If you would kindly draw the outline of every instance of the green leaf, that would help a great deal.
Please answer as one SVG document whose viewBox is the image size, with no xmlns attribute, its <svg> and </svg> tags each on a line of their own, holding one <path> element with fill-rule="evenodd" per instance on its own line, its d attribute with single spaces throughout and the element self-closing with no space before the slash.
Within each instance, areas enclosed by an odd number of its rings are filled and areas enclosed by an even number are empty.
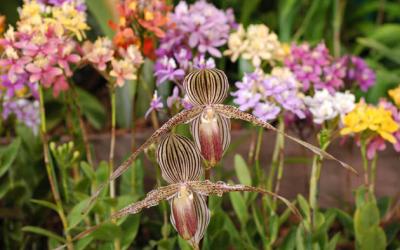
<svg viewBox="0 0 400 250">
<path fill-rule="evenodd" d="M 249 20 L 251 15 L 255 13 L 253 12 L 256 11 L 258 6 L 260 2 L 260 0 L 248 0 L 242 2 L 242 8 L 240 14 L 240 23 L 244 25 L 245 25 L 249 24 Z"/>
<path fill-rule="evenodd" d="M 69 214 L 68 213 L 67 221 L 68 219 L 69 230 L 73 228 L 83 220 L 86 215 L 82 214 L 83 209 L 85 208 L 88 203 L 90 199 L 91 198 L 88 198 L 81 201 L 73 207 Z"/>
<path fill-rule="evenodd" d="M 21 142 L 20 138 L 16 138 L 12 143 L 5 147 L 0 148 L 0 177 L 4 175 L 8 170 L 11 166 L 15 159 L 19 150 L 21 143 Z"/>
<path fill-rule="evenodd" d="M 127 218 L 121 226 L 122 232 L 123 232 L 121 240 L 121 245 L 123 250 L 128 249 L 131 244 L 135 239 L 138 233 L 140 222 L 141 217 L 139 213 L 134 215 L 128 216 Z"/>
<path fill-rule="evenodd" d="M 41 206 L 49 208 L 57 212 L 58 212 L 57 206 L 55 204 L 48 201 L 35 199 L 34 199 L 29 200 L 33 203 L 37 204 Z"/>
<path fill-rule="evenodd" d="M 353 220 L 351 216 L 345 212 L 341 210 L 337 209 L 332 209 L 336 212 L 336 216 L 337 218 L 345 229 L 349 232 L 353 232 L 354 225 L 353 224 Z"/>
<path fill-rule="evenodd" d="M 377 204 L 380 214 L 380 218 L 383 218 L 389 210 L 392 203 L 392 202 L 391 198 L 387 197 L 382 197 L 384 198 L 380 198 L 377 202 Z"/>
<path fill-rule="evenodd" d="M 104 108 L 102 104 L 92 95 L 88 92 L 82 89 L 78 88 L 77 87 L 77 92 L 79 105 L 83 114 L 88 120 L 93 127 L 97 129 L 101 129 L 104 125 L 106 120 L 106 113 Z"/>
<path fill-rule="evenodd" d="M 106 241 L 111 241 L 115 239 L 120 237 L 122 232 L 120 227 L 110 222 L 102 225 L 97 229 L 91 233 L 91 235 L 94 239 Z"/>
<path fill-rule="evenodd" d="M 360 249 L 365 250 L 382 250 L 386 249 L 386 244 L 387 246 L 386 240 L 386 236 L 384 232 L 380 227 L 376 226 L 371 228 L 370 228 L 365 231 L 364 234 L 362 241 L 360 243 Z"/>
<path fill-rule="evenodd" d="M 186 241 L 179 236 L 178 237 L 178 244 L 180 249 L 183 250 L 192 250 L 192 248 L 187 241 Z"/>
<path fill-rule="evenodd" d="M 237 216 L 238 217 L 242 227 L 244 228 L 249 218 L 245 200 L 242 194 L 237 192 L 230 192 L 229 195 L 232 205 Z"/>
<path fill-rule="evenodd" d="M 28 232 L 33 233 L 40 235 L 57 240 L 58 242 L 65 243 L 65 239 L 58 235 L 50 231 L 39 227 L 31 226 L 26 226 L 22 228 L 23 233 L 24 232 Z"/>
<path fill-rule="evenodd" d="M 398 50 L 394 50 L 379 42 L 373 39 L 369 38 L 358 38 L 357 41 L 360 44 L 364 46 L 374 50 L 383 56 L 392 61 L 398 64 L 400 64 L 400 51 Z"/>
<path fill-rule="evenodd" d="M 80 166 L 85 175 L 92 181 L 95 181 L 95 170 L 94 172 L 93 167 L 89 165 L 90 164 L 84 161 L 83 160 L 80 164 Z"/>
<path fill-rule="evenodd" d="M 296 250 L 305 250 L 304 241 L 304 236 L 303 238 L 304 230 L 302 226 L 300 226 L 297 228 L 296 237 Z"/>
<path fill-rule="evenodd" d="M 297 201 L 298 200 L 301 211 L 305 217 L 309 217 L 310 213 L 310 208 L 306 200 L 303 196 L 299 194 L 297 197 Z"/>
<path fill-rule="evenodd" d="M 368 35 L 369 38 L 373 39 L 387 45 L 397 46 L 400 41 L 400 25 L 396 24 L 386 23 L 386 24 L 379 26 L 372 30 L 371 29 Z"/>
<path fill-rule="evenodd" d="M 234 157 L 234 166 L 237 178 L 239 179 L 240 183 L 245 185 L 252 186 L 252 181 L 250 173 L 247 165 L 245 161 L 241 155 L 237 154 Z"/>
<path fill-rule="evenodd" d="M 104 35 L 105 35 L 111 39 L 112 37 L 113 39 L 114 32 L 109 25 L 109 21 L 116 21 L 117 15 L 117 6 L 113 0 L 86 0 L 86 3 L 90 12 L 92 13 L 101 29 Z"/>
<path fill-rule="evenodd" d="M 374 202 L 369 201 L 362 206 L 357 209 L 354 216 L 354 227 L 356 238 L 358 242 L 362 242 L 365 238 L 368 230 L 375 227 L 379 226 L 380 219 L 379 212 L 378 208 Z"/>
</svg>

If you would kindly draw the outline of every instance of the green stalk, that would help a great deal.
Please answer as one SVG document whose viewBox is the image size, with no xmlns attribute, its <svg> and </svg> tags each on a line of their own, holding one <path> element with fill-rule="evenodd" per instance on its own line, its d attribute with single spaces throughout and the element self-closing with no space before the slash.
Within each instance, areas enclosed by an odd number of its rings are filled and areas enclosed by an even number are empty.
<svg viewBox="0 0 400 250">
<path fill-rule="evenodd" d="M 373 195 L 375 190 L 376 171 L 377 163 L 377 154 L 375 154 L 374 158 L 371 163 L 370 180 L 370 189 L 371 195 Z"/>
<path fill-rule="evenodd" d="M 315 221 L 318 211 L 318 201 L 319 185 L 319 181 L 322 165 L 322 158 L 318 155 L 314 155 L 313 160 L 311 177 L 310 178 L 309 201 L 311 211 L 308 220 L 313 231 L 315 228 Z M 318 135 L 320 147 L 322 150 L 326 150 L 330 143 L 331 136 L 330 132 L 326 130 L 322 130 Z"/>
<path fill-rule="evenodd" d="M 271 166 L 269 172 L 267 181 L 266 186 L 267 184 L 267 190 L 272 191 L 273 183 L 273 181 L 276 175 L 277 168 L 281 165 L 280 160 L 280 155 L 281 155 L 280 151 L 283 150 L 284 137 L 282 133 L 277 133 L 276 138 L 272 159 Z M 278 130 L 283 132 L 284 130 L 284 123 L 282 118 L 280 118 L 279 121 Z"/>
<path fill-rule="evenodd" d="M 260 164 L 260 154 L 263 137 L 263 132 L 264 130 L 261 126 L 259 129 L 258 127 L 258 132 L 256 148 L 255 153 L 255 165 L 256 177 L 255 179 L 257 186 L 260 184 L 260 180 L 264 179 L 262 177 L 262 176 Z"/>
<path fill-rule="evenodd" d="M 110 143 L 109 162 L 109 168 L 108 175 L 109 173 L 108 179 L 110 178 L 114 169 L 114 155 L 115 151 L 116 129 L 116 98 L 115 87 L 113 84 L 110 88 L 111 110 L 111 139 Z M 115 180 L 111 180 L 113 181 L 110 181 L 110 199 L 114 199 L 116 194 L 115 185 Z M 114 248 L 115 250 L 119 250 L 120 248 L 120 240 L 115 238 L 114 243 Z M 112 206 L 111 211 L 111 213 L 115 212 L 115 210 Z M 113 222 L 116 223 L 115 219 Z"/>
<path fill-rule="evenodd" d="M 60 197 L 59 191 L 57 187 L 53 168 L 50 162 L 50 154 L 48 142 L 48 139 L 46 123 L 46 119 L 44 103 L 43 92 L 42 86 L 39 83 L 39 100 L 40 108 L 41 130 L 41 137 L 43 145 L 44 160 L 47 174 L 49 181 L 52 194 L 57 207 L 57 211 L 61 220 L 66 238 L 67 246 L 68 249 L 71 250 L 74 248 L 72 243 L 72 239 L 69 233 L 68 228 L 68 223 L 64 211 L 62 201 Z"/>
<path fill-rule="evenodd" d="M 278 194 L 280 190 L 280 185 L 283 174 L 284 166 L 284 149 L 285 139 L 283 134 L 285 131 L 285 124 L 282 116 L 279 119 L 279 126 L 278 128 L 282 133 L 277 134 L 277 144 L 279 144 L 278 151 L 279 158 L 278 161 L 278 170 L 276 180 L 275 188 L 274 193 Z M 276 204 L 277 200 L 275 196 L 273 205 L 274 209 L 276 208 Z"/>
<path fill-rule="evenodd" d="M 366 188 L 367 189 L 368 189 L 370 184 L 369 183 L 369 169 L 367 156 L 366 152 L 367 144 L 365 139 L 361 139 L 361 149 L 360 147 L 363 162 L 364 180 L 364 184 Z"/>
</svg>

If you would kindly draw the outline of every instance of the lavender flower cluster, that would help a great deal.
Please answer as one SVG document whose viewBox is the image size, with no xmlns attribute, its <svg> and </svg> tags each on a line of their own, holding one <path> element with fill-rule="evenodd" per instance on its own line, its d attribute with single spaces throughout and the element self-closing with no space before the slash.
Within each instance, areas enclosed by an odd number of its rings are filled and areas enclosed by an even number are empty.
<svg viewBox="0 0 400 250">
<path fill-rule="evenodd" d="M 182 1 L 176 6 L 174 11 L 171 15 L 171 23 L 165 37 L 160 41 L 160 45 L 156 52 L 158 58 L 155 68 L 155 74 L 157 77 L 157 83 L 160 84 L 166 81 L 181 82 L 185 74 L 194 68 L 211 68 L 215 67 L 214 59 L 205 57 L 208 54 L 215 57 L 221 57 L 222 54 L 218 48 L 226 44 L 230 32 L 236 25 L 233 14 L 231 9 L 224 11 L 218 9 L 205 1 L 198 1 L 189 6 L 187 3 Z"/>
<path fill-rule="evenodd" d="M 39 103 L 37 100 L 20 99 L 16 100 L 5 100 L 3 103 L 3 108 L 2 115 L 3 119 L 7 119 L 14 114 L 16 119 L 24 124 L 28 127 L 31 128 L 35 135 L 37 135 L 40 122 L 39 107 Z"/>
<path fill-rule="evenodd" d="M 291 72 L 286 68 L 275 67 L 269 76 L 259 69 L 252 73 L 245 74 L 241 82 L 236 82 L 237 91 L 231 94 L 235 97 L 234 102 L 244 111 L 253 110 L 253 114 L 261 119 L 266 121 L 276 119 L 280 113 L 286 110 L 295 114 L 300 118 L 305 118 L 305 107 L 299 91 L 299 83 Z"/>
</svg>

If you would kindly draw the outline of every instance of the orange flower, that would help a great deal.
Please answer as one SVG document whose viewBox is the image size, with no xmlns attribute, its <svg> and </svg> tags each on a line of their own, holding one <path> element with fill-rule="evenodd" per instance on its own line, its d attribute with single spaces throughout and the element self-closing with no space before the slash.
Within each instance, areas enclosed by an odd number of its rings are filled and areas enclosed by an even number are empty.
<svg viewBox="0 0 400 250">
<path fill-rule="evenodd" d="M 139 46 L 140 44 L 140 42 L 137 36 L 136 36 L 131 28 L 124 28 L 120 30 L 119 30 L 114 37 L 113 41 L 116 46 L 119 47 L 126 48 L 130 45 L 135 45 Z"/>
<path fill-rule="evenodd" d="M 156 59 L 154 43 L 153 39 L 149 37 L 145 37 L 143 42 L 143 46 L 142 51 L 143 55 L 151 59 L 151 60 L 155 60 Z"/>
<path fill-rule="evenodd" d="M 0 16 L 0 34 L 4 32 L 5 28 L 6 21 L 6 17 L 4 16 Z"/>
</svg>

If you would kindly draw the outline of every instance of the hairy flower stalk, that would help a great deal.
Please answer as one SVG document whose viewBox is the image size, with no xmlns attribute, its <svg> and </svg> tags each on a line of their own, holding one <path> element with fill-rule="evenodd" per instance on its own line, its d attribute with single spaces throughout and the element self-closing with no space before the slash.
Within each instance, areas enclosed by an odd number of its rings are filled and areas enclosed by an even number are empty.
<svg viewBox="0 0 400 250">
<path fill-rule="evenodd" d="M 221 157 L 229 144 L 230 139 L 229 122 L 230 118 L 246 121 L 258 126 L 271 130 L 282 135 L 288 139 L 301 145 L 310 150 L 314 153 L 324 158 L 336 161 L 344 168 L 357 174 L 357 172 L 349 165 L 339 160 L 330 154 L 311 144 L 289 135 L 279 130 L 267 122 L 259 119 L 253 115 L 244 112 L 232 106 L 222 104 L 228 93 L 229 86 L 226 76 L 223 71 L 216 69 L 203 69 L 196 70 L 188 74 L 185 79 L 184 85 L 189 101 L 194 105 L 192 109 L 183 111 L 179 113 L 171 118 L 150 136 L 146 142 L 142 145 L 123 163 L 114 171 L 106 184 L 101 185 L 98 190 L 94 193 L 83 213 L 87 212 L 105 185 L 117 178 L 129 168 L 131 164 L 142 151 L 154 143 L 158 141 L 160 137 L 166 134 L 173 128 L 178 125 L 183 123 L 192 122 L 192 127 L 196 126 L 197 123 L 200 124 L 202 115 L 204 124 L 204 116 L 208 121 L 210 113 L 224 121 L 220 123 L 219 132 L 219 138 L 216 133 L 203 133 L 203 139 L 201 139 L 200 132 L 196 128 L 192 128 L 193 134 L 197 148 L 201 149 L 201 141 L 204 145 L 211 140 L 213 147 L 214 160 Z M 215 149 L 220 148 L 216 142 L 222 143 L 222 151 L 216 151 Z M 202 149 L 204 159 L 208 159 L 211 154 L 204 154 Z"/>
</svg>

